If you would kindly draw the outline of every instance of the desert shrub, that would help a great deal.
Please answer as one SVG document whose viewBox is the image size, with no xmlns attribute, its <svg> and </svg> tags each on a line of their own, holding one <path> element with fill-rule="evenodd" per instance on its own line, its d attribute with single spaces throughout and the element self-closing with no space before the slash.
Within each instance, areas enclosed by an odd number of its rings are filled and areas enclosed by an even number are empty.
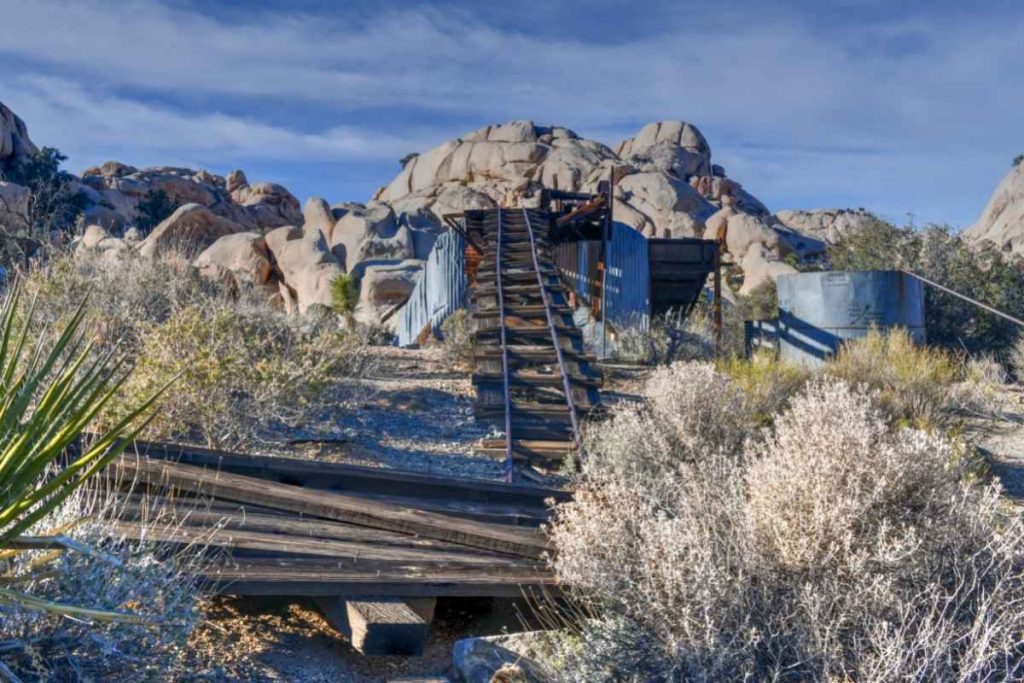
<svg viewBox="0 0 1024 683">
<path fill-rule="evenodd" d="M 94 680 L 163 679 L 169 676 L 185 651 L 187 638 L 199 620 L 199 587 L 191 572 L 208 561 L 200 544 L 170 553 L 150 543 L 124 539 L 110 526 L 121 510 L 123 499 L 102 487 L 88 492 L 79 491 L 37 525 L 39 532 L 58 528 L 69 538 L 90 549 L 91 553 L 38 551 L 22 552 L 0 561 L 0 576 L 46 601 L 74 604 L 111 612 L 131 613 L 135 620 L 75 619 L 10 603 L 0 605 L 0 661 L 24 680 Z"/>
<path fill-rule="evenodd" d="M 759 425 L 769 424 L 788 404 L 791 397 L 800 391 L 811 375 L 810 371 L 803 367 L 782 361 L 772 353 L 760 352 L 748 358 L 733 355 L 722 358 L 717 363 L 719 370 L 730 379 L 733 384 L 740 389 L 747 412 Z"/>
<path fill-rule="evenodd" d="M 677 363 L 655 369 L 647 381 L 644 392 L 649 400 L 641 409 L 616 411 L 602 428 L 588 432 L 585 441 L 589 471 L 612 480 L 643 480 L 655 486 L 661 472 L 683 461 L 701 459 L 708 452 L 736 453 L 740 450 L 753 425 L 745 413 L 742 393 L 709 363 Z"/>
<path fill-rule="evenodd" d="M 910 226 L 901 228 L 877 219 L 845 234 L 828 251 L 833 268 L 850 270 L 903 269 L 912 271 L 961 293 L 1018 317 L 1024 316 L 1024 265 L 1019 257 L 1001 252 L 990 245 L 970 245 L 946 226 L 930 226 L 922 230 Z M 928 288 L 925 299 L 925 322 L 929 343 L 976 353 L 986 352 L 1002 356 L 1011 346 L 1019 331 L 1013 324 L 939 290 Z"/>
<path fill-rule="evenodd" d="M 1024 611 L 1020 606 L 1024 591 L 1024 528 L 1019 515 L 1000 506 L 998 488 L 967 483 L 952 454 L 956 446 L 940 435 L 893 427 L 869 391 L 832 378 L 811 381 L 767 432 L 737 450 L 732 439 L 707 439 L 694 454 L 674 434 L 680 424 L 700 424 L 728 382 L 718 381 L 703 403 L 682 392 L 653 396 L 651 413 L 627 409 L 594 430 L 593 441 L 609 445 L 593 452 L 575 501 L 557 508 L 552 532 L 555 570 L 593 617 L 580 622 L 558 658 L 564 681 L 778 680 L 782 681 L 1005 680 L 1024 673 Z M 649 418 L 652 413 L 667 410 L 675 415 L 674 425 Z M 689 368 L 687 378 L 714 371 Z M 653 464 L 647 458 L 665 448 Z"/>
<path fill-rule="evenodd" d="M 353 274 L 341 273 L 334 278 L 331 282 L 332 306 L 335 313 L 343 316 L 350 317 L 355 313 L 358 303 L 359 296 L 358 283 Z"/>
<path fill-rule="evenodd" d="M 36 299 L 41 323 L 52 326 L 72 313 L 83 292 L 89 292 L 87 323 L 100 346 L 108 348 L 119 344 L 127 354 L 137 354 L 140 345 L 142 326 L 167 321 L 174 312 L 190 306 L 220 305 L 227 300 L 222 286 L 198 275 L 187 262 L 170 259 L 149 259 L 129 254 L 122 256 L 114 266 L 99 257 L 81 253 L 72 257 L 66 254 L 36 266 L 28 272 L 24 285 L 27 297 Z"/>
<path fill-rule="evenodd" d="M 1012 164 L 1015 167 L 1021 165 L 1022 162 L 1024 162 L 1024 154 L 1019 154 L 1014 157 Z"/>
<path fill-rule="evenodd" d="M 704 306 L 696 306 L 685 318 L 682 310 L 671 310 L 652 318 L 646 328 L 637 325 L 626 327 L 615 336 L 615 357 L 622 361 L 667 365 L 679 361 L 708 360 L 714 357 L 716 352 L 715 336 L 709 310 Z"/>
<path fill-rule="evenodd" d="M 827 364 L 825 372 L 855 385 L 865 385 L 877 392 L 877 399 L 890 420 L 920 427 L 940 425 L 947 425 L 961 407 L 960 400 L 963 396 L 957 385 L 966 378 L 962 361 L 943 349 L 915 344 L 908 332 L 900 328 L 883 332 L 873 329 L 864 337 L 844 344 L 835 357 Z"/>
<path fill-rule="evenodd" d="M 1010 364 L 1015 373 L 1018 382 L 1024 384 L 1024 335 L 1022 335 L 1013 348 L 1011 353 Z"/>
<path fill-rule="evenodd" d="M 0 237 L 0 261 L 5 265 L 27 266 L 31 257 L 43 246 L 51 243 L 53 233 L 68 233 L 73 229 L 85 205 L 84 200 L 73 187 L 74 177 L 61 169 L 61 164 L 68 159 L 55 148 L 45 147 L 32 156 L 9 162 L 0 168 L 0 180 L 27 187 L 30 192 L 30 198 L 27 206 L 17 217 L 20 226 L 4 232 Z"/>
<path fill-rule="evenodd" d="M 128 397 L 144 393 L 173 380 L 146 434 L 155 439 L 198 439 L 216 447 L 234 447 L 256 439 L 262 431 L 275 426 L 293 426 L 327 402 L 326 389 L 337 380 L 359 374 L 365 360 L 365 343 L 360 335 L 343 332 L 324 324 L 305 329 L 303 322 L 272 311 L 245 310 L 236 305 L 189 306 L 173 312 L 166 322 L 140 326 L 141 342 L 137 367 L 125 389 Z"/>
<path fill-rule="evenodd" d="M 442 347 L 449 362 L 455 365 L 471 367 L 474 361 L 474 324 L 471 314 L 464 309 L 458 309 L 444 320 L 440 327 Z"/>
<path fill-rule="evenodd" d="M 163 189 L 150 189 L 139 201 L 136 207 L 134 218 L 134 225 L 145 235 L 171 215 L 179 207 Z"/>
</svg>

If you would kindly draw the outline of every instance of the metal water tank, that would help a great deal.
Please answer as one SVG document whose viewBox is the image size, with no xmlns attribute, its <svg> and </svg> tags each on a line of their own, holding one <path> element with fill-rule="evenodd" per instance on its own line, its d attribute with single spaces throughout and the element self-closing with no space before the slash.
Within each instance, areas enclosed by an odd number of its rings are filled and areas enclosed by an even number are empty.
<svg viewBox="0 0 1024 683">
<path fill-rule="evenodd" d="M 843 341 L 863 337 L 873 328 L 883 329 L 898 326 L 906 328 L 917 343 L 925 342 L 923 284 L 915 278 L 899 271 L 831 271 L 783 275 L 777 278 L 779 309 L 779 341 L 780 355 L 784 360 L 813 365 L 822 363 L 835 352 Z"/>
</svg>

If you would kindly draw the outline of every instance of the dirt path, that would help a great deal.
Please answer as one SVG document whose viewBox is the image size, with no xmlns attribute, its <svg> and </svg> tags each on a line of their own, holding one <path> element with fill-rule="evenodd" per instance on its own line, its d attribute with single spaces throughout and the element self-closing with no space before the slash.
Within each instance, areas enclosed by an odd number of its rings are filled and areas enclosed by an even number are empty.
<svg viewBox="0 0 1024 683">
<path fill-rule="evenodd" d="M 1024 505 L 1024 390 L 1018 387 L 1006 391 L 1004 398 L 1003 408 L 1005 419 L 992 422 L 979 436 L 978 443 L 986 452 L 991 470 L 1000 480 L 1008 497 Z"/>
</svg>

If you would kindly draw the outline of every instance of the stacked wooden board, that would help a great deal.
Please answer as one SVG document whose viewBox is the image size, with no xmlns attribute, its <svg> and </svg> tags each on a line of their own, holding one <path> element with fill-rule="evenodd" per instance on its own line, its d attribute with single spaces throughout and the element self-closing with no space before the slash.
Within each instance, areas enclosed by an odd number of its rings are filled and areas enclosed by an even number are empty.
<svg viewBox="0 0 1024 683">
<path fill-rule="evenodd" d="M 553 590 L 555 581 L 544 560 L 549 546 L 541 526 L 547 520 L 551 503 L 569 498 L 563 490 L 293 459 L 242 455 L 162 444 L 138 443 L 133 453 L 121 457 L 107 472 L 107 480 L 123 492 L 121 511 L 111 528 L 119 536 L 152 541 L 172 547 L 195 544 L 215 550 L 216 559 L 198 565 L 197 578 L 221 593 L 235 595 L 307 596 L 319 598 L 326 616 L 345 615 L 341 628 L 378 642 L 380 634 L 350 620 L 361 615 L 385 615 L 399 622 L 386 624 L 395 632 L 414 633 L 426 606 L 409 600 L 442 596 L 518 597 L 532 590 Z"/>
</svg>

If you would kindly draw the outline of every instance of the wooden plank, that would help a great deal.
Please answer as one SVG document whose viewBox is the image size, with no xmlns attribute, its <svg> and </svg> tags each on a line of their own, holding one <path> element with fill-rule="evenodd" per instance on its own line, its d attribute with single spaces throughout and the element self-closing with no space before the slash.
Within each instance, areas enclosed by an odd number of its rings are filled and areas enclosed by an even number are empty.
<svg viewBox="0 0 1024 683">
<path fill-rule="evenodd" d="M 153 516 L 147 516 L 144 510 L 133 506 L 126 506 L 116 521 L 153 523 L 179 526 L 208 527 L 219 526 L 225 528 L 279 534 L 296 538 L 331 539 L 356 543 L 373 543 L 379 546 L 391 546 L 403 548 L 433 549 L 466 552 L 465 546 L 392 532 L 296 515 L 239 513 L 228 510 L 197 510 Z"/>
<path fill-rule="evenodd" d="M 405 655 L 414 656 L 422 655 L 427 640 L 430 622 L 425 619 L 404 600 L 397 597 L 380 596 L 347 599 L 326 597 L 316 598 L 316 603 L 330 624 L 347 638 L 355 649 L 364 655 L 373 656 Z"/>
<path fill-rule="evenodd" d="M 377 543 L 372 538 L 357 542 L 332 539 L 292 537 L 271 533 L 225 528 L 178 525 L 140 524 L 121 522 L 112 524 L 110 528 L 115 537 L 169 544 L 221 547 L 233 550 L 256 551 L 277 555 L 289 555 L 323 557 L 339 561 L 348 561 L 356 565 L 368 562 L 394 562 L 431 564 L 439 566 L 497 566 L 538 568 L 538 563 L 490 553 L 473 552 L 466 549 L 409 548 Z"/>
<path fill-rule="evenodd" d="M 123 456 L 117 460 L 117 467 L 128 475 L 153 483 L 165 483 L 176 488 L 245 503 L 251 503 L 369 527 L 416 535 L 478 548 L 527 557 L 540 558 L 547 550 L 547 541 L 538 530 L 479 522 L 378 501 L 369 501 L 339 492 L 315 491 L 220 471 L 215 471 L 164 461 L 132 458 Z"/>
<path fill-rule="evenodd" d="M 199 573 L 198 578 L 220 592 L 233 595 L 270 596 L 378 596 L 382 595 L 406 597 L 456 596 L 463 597 L 522 597 L 524 591 L 542 587 L 549 592 L 557 592 L 558 584 L 551 571 L 478 567 L 441 567 L 418 564 L 365 564 L 355 567 L 321 558 L 246 558 L 225 564 L 206 567 Z"/>
<path fill-rule="evenodd" d="M 450 498 L 462 501 L 476 501 L 525 505 L 542 505 L 547 498 L 563 501 L 572 497 L 566 490 L 488 480 L 448 477 L 386 469 L 272 456 L 257 456 L 219 451 L 194 446 L 138 441 L 134 443 L 135 453 L 153 458 L 173 460 L 188 465 L 199 466 L 316 488 L 343 491 L 360 491 L 398 495 L 410 495 L 420 498 Z"/>
</svg>

